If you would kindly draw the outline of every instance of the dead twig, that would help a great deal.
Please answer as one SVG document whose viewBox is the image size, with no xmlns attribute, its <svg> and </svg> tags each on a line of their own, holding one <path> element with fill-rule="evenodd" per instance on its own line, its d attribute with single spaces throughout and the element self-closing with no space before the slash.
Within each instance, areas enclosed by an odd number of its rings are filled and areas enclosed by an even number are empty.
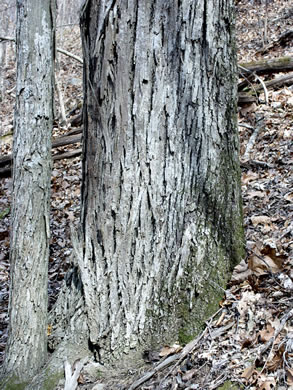
<svg viewBox="0 0 293 390">
<path fill-rule="evenodd" d="M 249 160 L 249 157 L 252 149 L 256 141 L 258 135 L 263 126 L 264 117 L 262 116 L 257 119 L 257 120 L 255 129 L 250 138 L 247 144 L 245 152 L 243 156 L 243 160 Z"/>
<path fill-rule="evenodd" d="M 72 53 L 60 48 L 57 48 L 57 51 L 61 53 L 74 59 L 80 63 L 83 64 L 83 60 L 79 56 L 72 54 Z M 12 37 L 0 36 L 0 42 L 3 41 L 10 41 L 15 42 L 15 38 Z"/>
<path fill-rule="evenodd" d="M 272 351 L 274 346 L 274 344 L 278 336 L 284 327 L 287 321 L 293 317 L 293 309 L 292 309 L 284 315 L 281 319 L 280 324 L 276 330 L 275 330 L 274 334 L 262 349 L 260 353 L 261 355 L 265 353 L 269 348 L 270 350 L 270 351 L 267 358 L 263 368 L 262 369 L 261 373 L 263 372 L 267 364 Z"/>
<path fill-rule="evenodd" d="M 265 104 L 268 104 L 269 102 L 268 96 L 268 92 L 265 84 L 261 78 L 255 73 L 244 67 L 240 65 L 238 65 L 239 68 L 244 71 L 253 73 L 256 79 L 258 80 L 262 87 L 264 91 L 265 99 Z"/>
<path fill-rule="evenodd" d="M 76 361 L 73 365 L 73 368 L 67 360 L 64 362 L 65 380 L 64 390 L 74 390 L 77 388 L 78 384 L 78 379 L 80 375 L 80 373 L 87 359 L 86 357 L 85 359 Z"/>
</svg>

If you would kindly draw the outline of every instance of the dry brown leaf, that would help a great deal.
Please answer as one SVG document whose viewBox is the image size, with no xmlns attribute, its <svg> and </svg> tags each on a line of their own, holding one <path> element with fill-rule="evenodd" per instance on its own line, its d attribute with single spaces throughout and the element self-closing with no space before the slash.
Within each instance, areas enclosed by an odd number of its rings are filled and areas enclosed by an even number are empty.
<svg viewBox="0 0 293 390">
<path fill-rule="evenodd" d="M 284 196 L 284 199 L 288 201 L 288 202 L 292 202 L 293 200 L 293 191 L 288 193 Z"/>
<path fill-rule="evenodd" d="M 248 279 L 248 278 L 252 273 L 252 271 L 248 268 L 248 264 L 247 263 L 244 259 L 234 268 L 233 273 L 230 282 L 234 284 L 240 283 Z"/>
<path fill-rule="evenodd" d="M 166 357 L 175 353 L 177 353 L 181 351 L 183 347 L 178 344 L 174 344 L 171 346 L 166 346 L 162 348 L 159 354 L 160 357 Z"/>
<path fill-rule="evenodd" d="M 275 329 L 269 324 L 268 323 L 267 327 L 259 332 L 260 341 L 262 341 L 264 343 L 268 341 L 274 336 L 274 333 Z"/>
<path fill-rule="evenodd" d="M 259 390 L 271 390 L 275 388 L 276 386 L 276 382 L 274 378 L 268 378 L 263 382 L 259 383 Z"/>
<path fill-rule="evenodd" d="M 251 217 L 251 221 L 254 226 L 257 226 L 259 224 L 267 224 L 271 223 L 271 218 L 267 216 L 263 215 L 261 216 L 253 216 Z"/>
<path fill-rule="evenodd" d="M 241 350 L 248 347 L 252 344 L 254 340 L 251 338 L 244 338 L 246 339 L 242 340 L 241 345 Z"/>
<path fill-rule="evenodd" d="M 188 381 L 193 378 L 193 376 L 197 373 L 198 369 L 196 368 L 194 368 L 190 370 L 185 373 L 182 378 L 183 381 Z"/>
<path fill-rule="evenodd" d="M 289 386 L 293 386 L 293 368 L 287 368 L 286 372 L 287 376 L 287 383 Z"/>
<path fill-rule="evenodd" d="M 50 336 L 52 331 L 52 325 L 49 324 L 47 327 L 47 336 Z"/>
<path fill-rule="evenodd" d="M 259 175 L 258 173 L 253 172 L 249 171 L 248 173 L 243 173 L 242 178 L 242 183 L 245 184 L 249 183 L 251 181 L 258 179 Z"/>
<path fill-rule="evenodd" d="M 240 110 L 242 116 L 246 116 L 247 114 L 251 112 L 255 112 L 257 108 L 257 105 L 254 103 L 250 104 L 245 106 L 247 107 L 242 108 L 241 111 Z"/>
<path fill-rule="evenodd" d="M 286 257 L 277 253 L 277 249 L 268 245 L 267 245 L 261 250 L 261 254 L 266 255 L 266 257 L 268 257 L 272 259 L 278 269 L 278 271 L 281 271 L 283 268 L 283 264 Z"/>
<path fill-rule="evenodd" d="M 256 197 L 261 198 L 265 197 L 266 194 L 264 192 L 260 191 L 249 191 L 246 193 L 248 198 L 252 198 Z"/>
<path fill-rule="evenodd" d="M 275 371 L 281 367 L 282 367 L 283 361 L 283 354 L 277 352 L 270 361 L 268 361 L 267 365 L 267 369 L 270 371 L 274 372 Z"/>
<path fill-rule="evenodd" d="M 271 257 L 267 255 L 268 251 L 264 251 L 264 249 L 260 252 L 256 247 L 251 255 L 248 259 L 248 267 L 254 274 L 258 276 L 267 274 L 269 272 L 276 273 L 282 271 L 283 260 L 283 256 L 273 256 L 274 250 L 273 248 L 269 248 L 271 252 L 270 253 Z"/>
<path fill-rule="evenodd" d="M 255 369 L 254 365 L 247 367 L 243 372 L 241 375 L 241 377 L 247 380 L 249 380 L 255 371 Z"/>
</svg>

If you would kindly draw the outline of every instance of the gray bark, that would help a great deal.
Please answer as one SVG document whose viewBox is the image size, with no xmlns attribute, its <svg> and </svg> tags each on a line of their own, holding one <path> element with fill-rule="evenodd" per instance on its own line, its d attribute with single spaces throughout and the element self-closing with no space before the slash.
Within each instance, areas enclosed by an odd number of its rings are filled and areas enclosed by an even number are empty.
<svg viewBox="0 0 293 390">
<path fill-rule="evenodd" d="M 3 370 L 3 376 L 14 375 L 8 384 L 12 387 L 13 381 L 24 382 L 38 371 L 45 363 L 47 356 L 47 271 L 49 251 L 49 210 L 51 159 L 51 141 L 53 93 L 54 39 L 54 1 L 23 0 L 17 2 L 17 84 L 16 88 L 15 129 L 13 151 L 14 161 L 11 242 L 10 260 L 11 264 L 11 278 L 9 312 L 9 336 Z"/>
<path fill-rule="evenodd" d="M 131 349 L 178 340 L 183 344 L 192 338 L 215 308 L 222 293 L 218 286 L 224 287 L 232 267 L 242 258 L 243 239 L 236 117 L 236 63 L 232 4 L 232 0 L 178 1 L 102 1 L 87 0 L 82 11 L 82 33 L 85 69 L 84 150 L 81 230 L 81 246 L 83 250 L 78 261 L 84 293 L 91 343 L 98 350 L 101 360 L 112 359 Z"/>
<path fill-rule="evenodd" d="M 52 331 L 49 341 L 50 348 L 55 351 L 42 374 L 29 385 L 28 389 L 54 388 L 44 384 L 61 373 L 60 360 L 68 354 L 70 363 L 76 358 L 84 358 L 86 342 L 100 362 L 114 360 L 126 352 L 140 353 L 143 347 L 152 348 L 176 340 L 184 344 L 194 337 L 206 319 L 216 308 L 231 270 L 243 254 L 243 238 L 236 115 L 236 87 L 237 75 L 234 34 L 232 0 L 204 0 L 192 1 L 86 0 L 82 9 L 81 20 L 84 56 L 85 86 L 82 209 L 80 233 L 73 241 L 75 266 L 50 316 Z"/>
</svg>

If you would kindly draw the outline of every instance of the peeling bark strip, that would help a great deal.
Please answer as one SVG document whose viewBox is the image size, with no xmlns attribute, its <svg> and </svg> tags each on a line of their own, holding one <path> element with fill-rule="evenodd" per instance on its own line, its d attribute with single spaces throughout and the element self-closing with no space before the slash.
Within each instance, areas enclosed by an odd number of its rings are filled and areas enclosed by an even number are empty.
<svg viewBox="0 0 293 390">
<path fill-rule="evenodd" d="M 51 135 L 53 112 L 53 84 L 54 42 L 53 35 L 54 1 L 26 0 L 18 0 L 17 5 L 17 75 L 14 143 L 13 147 L 14 165 L 12 213 L 12 233 L 10 258 L 11 264 L 10 308 L 9 337 L 4 365 L 4 374 L 12 373 L 15 379 L 24 382 L 38 371 L 45 361 L 47 356 L 47 269 L 49 250 L 49 210 L 51 163 Z"/>
<path fill-rule="evenodd" d="M 81 17 L 85 78 L 84 152 L 82 210 L 83 255 L 78 260 L 83 284 L 91 342 L 97 349 L 101 358 L 112 358 L 131 349 L 150 342 L 167 342 L 172 339 L 185 343 L 198 331 L 206 318 L 215 310 L 221 291 L 215 291 L 215 284 L 223 286 L 227 280 L 232 266 L 241 259 L 243 239 L 236 117 L 236 64 L 232 0 L 173 1 L 169 0 L 144 1 L 134 0 L 89 0 L 84 3 Z"/>
</svg>

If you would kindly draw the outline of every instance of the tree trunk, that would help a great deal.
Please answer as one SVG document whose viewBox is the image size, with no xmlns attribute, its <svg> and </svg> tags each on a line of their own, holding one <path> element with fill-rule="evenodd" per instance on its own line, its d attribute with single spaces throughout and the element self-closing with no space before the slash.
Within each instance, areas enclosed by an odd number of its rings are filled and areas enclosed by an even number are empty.
<svg viewBox="0 0 293 390">
<path fill-rule="evenodd" d="M 42 374 L 29 385 L 28 389 L 51 389 L 47 382 L 62 374 L 61 358 L 67 356 L 71 362 L 84 356 L 86 347 L 95 352 L 96 360 L 109 363 L 129 351 L 129 356 L 138 356 L 143 349 L 157 347 L 176 340 L 186 344 L 201 328 L 208 316 L 215 311 L 232 268 L 243 256 L 243 237 L 236 114 L 236 85 L 237 77 L 232 0 L 177 1 L 163 0 L 152 1 L 86 0 L 81 11 L 85 88 L 82 210 L 80 234 L 73 239 L 75 267 L 66 283 L 50 316 L 52 331 L 49 341 L 50 350 L 56 350 Z"/>
<path fill-rule="evenodd" d="M 23 0 L 17 2 L 17 85 L 15 117 L 15 129 L 13 151 L 14 160 L 11 243 L 10 259 L 11 263 L 11 278 L 9 312 L 10 317 L 9 328 L 9 336 L 3 370 L 4 377 L 14 375 L 7 385 L 12 386 L 14 382 L 25 382 L 39 370 L 45 363 L 47 356 L 47 276 L 49 249 L 49 213 L 51 158 L 51 131 L 52 127 L 54 46 L 53 35 L 54 1 Z"/>
<path fill-rule="evenodd" d="M 89 1 L 84 4 L 81 20 L 85 70 L 84 147 L 81 235 L 83 253 L 78 259 L 85 300 L 91 344 L 98 352 L 101 361 L 111 360 L 130 350 L 174 341 L 187 342 L 198 332 L 206 319 L 216 308 L 232 267 L 240 260 L 243 253 L 243 239 L 236 117 L 236 85 L 237 77 L 232 4 L 232 0 L 179 1 Z"/>
</svg>

